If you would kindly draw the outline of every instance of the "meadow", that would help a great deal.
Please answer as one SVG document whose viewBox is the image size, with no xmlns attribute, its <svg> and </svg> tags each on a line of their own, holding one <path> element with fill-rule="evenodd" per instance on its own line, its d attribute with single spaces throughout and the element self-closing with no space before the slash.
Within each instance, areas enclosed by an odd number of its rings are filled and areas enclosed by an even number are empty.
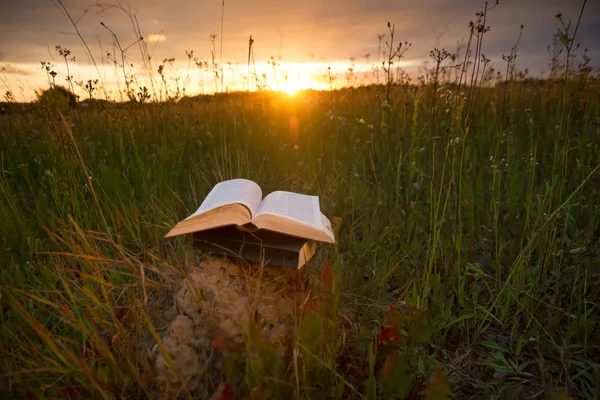
<svg viewBox="0 0 600 400">
<path fill-rule="evenodd" d="M 548 79 L 535 79 L 515 70 L 516 48 L 505 59 L 504 69 L 493 72 L 481 53 L 478 39 L 474 39 L 470 65 L 465 68 L 445 51 L 433 50 L 431 71 L 412 81 L 388 72 L 383 83 L 327 91 L 224 93 L 159 101 L 89 102 L 69 106 L 50 90 L 46 98 L 32 104 L 4 103 L 0 123 L 0 260 L 0 354 L 3 398 L 160 398 L 149 350 L 161 337 L 162 307 L 194 256 L 187 238 L 166 241 L 162 238 L 177 221 L 193 212 L 216 182 L 241 176 L 255 181 L 265 190 L 290 190 L 319 196 L 324 213 L 337 222 L 339 245 L 323 248 L 306 269 L 318 275 L 327 259 L 335 274 L 334 306 L 329 314 L 306 320 L 295 351 L 276 363 L 267 349 L 237 356 L 244 360 L 227 379 L 238 398 L 563 398 L 598 398 L 600 394 L 600 338 L 598 317 L 600 280 L 600 77 L 584 54 L 576 53 L 567 29 Z M 206 386 L 215 390 L 220 382 L 207 374 Z M 300 363 L 304 374 L 294 374 L 293 363 Z M 181 398 L 196 396 L 182 388 Z"/>
</svg>

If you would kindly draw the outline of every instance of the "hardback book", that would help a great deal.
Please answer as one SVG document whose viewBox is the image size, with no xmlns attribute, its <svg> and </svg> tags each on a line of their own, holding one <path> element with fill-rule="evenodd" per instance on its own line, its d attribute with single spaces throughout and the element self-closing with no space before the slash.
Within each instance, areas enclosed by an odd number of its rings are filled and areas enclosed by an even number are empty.
<svg viewBox="0 0 600 400">
<path fill-rule="evenodd" d="M 214 246 L 220 247 L 250 260 L 257 261 L 263 260 L 265 255 L 270 256 L 273 263 L 285 261 L 286 265 L 291 266 L 295 263 L 297 268 L 301 267 L 314 253 L 316 245 L 314 242 L 335 243 L 335 239 L 330 222 L 320 210 L 318 197 L 289 192 L 279 191 L 272 192 L 263 198 L 261 188 L 254 182 L 244 179 L 234 179 L 219 183 L 212 189 L 196 212 L 177 224 L 165 237 L 172 237 L 188 234 L 194 234 L 196 247 L 204 247 L 208 250 L 219 253 Z M 259 260 L 255 254 L 261 254 Z M 243 246 L 240 253 L 240 242 Z"/>
<path fill-rule="evenodd" d="M 272 265 L 289 267 L 299 269 L 316 253 L 316 241 L 309 240 L 265 230 L 259 230 L 252 232 L 239 230 L 235 225 L 222 227 L 194 233 L 193 238 L 195 248 L 204 252 L 228 256 L 259 263 L 266 266 Z"/>
</svg>

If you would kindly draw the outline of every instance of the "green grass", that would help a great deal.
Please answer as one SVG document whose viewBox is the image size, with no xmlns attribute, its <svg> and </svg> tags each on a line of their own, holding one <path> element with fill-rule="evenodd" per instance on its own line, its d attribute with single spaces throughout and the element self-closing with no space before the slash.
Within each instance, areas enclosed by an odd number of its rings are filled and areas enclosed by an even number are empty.
<svg viewBox="0 0 600 400">
<path fill-rule="evenodd" d="M 280 189 L 318 195 L 325 214 L 342 218 L 338 246 L 319 253 L 330 260 L 339 280 L 333 312 L 304 320 L 296 348 L 302 374 L 295 374 L 293 356 L 279 370 L 251 364 L 272 360 L 266 348 L 257 360 L 235 368 L 245 379 L 235 389 L 247 394 L 256 386 L 276 397 L 329 398 L 434 398 L 430 386 L 436 360 L 457 398 L 554 398 L 564 389 L 573 397 L 600 397 L 600 350 L 598 312 L 600 257 L 600 88 L 597 77 L 574 74 L 568 81 L 513 81 L 493 87 L 463 88 L 464 98 L 452 84 L 434 92 L 435 85 L 391 85 L 389 108 L 377 94 L 386 88 L 371 86 L 323 93 L 305 92 L 293 97 L 277 93 L 231 94 L 155 104 L 110 104 L 59 111 L 51 104 L 11 109 L 0 120 L 0 259 L 5 260 L 0 271 L 0 353 L 4 393 L 15 396 L 116 398 L 159 396 L 147 350 L 158 336 L 161 297 L 170 292 L 192 256 L 186 239 L 162 240 L 169 228 L 196 208 L 213 185 L 222 180 L 241 176 L 255 181 L 267 192 Z M 403 340 L 381 344 L 382 325 L 395 325 Z M 390 323 L 390 303 L 403 318 Z"/>
</svg>

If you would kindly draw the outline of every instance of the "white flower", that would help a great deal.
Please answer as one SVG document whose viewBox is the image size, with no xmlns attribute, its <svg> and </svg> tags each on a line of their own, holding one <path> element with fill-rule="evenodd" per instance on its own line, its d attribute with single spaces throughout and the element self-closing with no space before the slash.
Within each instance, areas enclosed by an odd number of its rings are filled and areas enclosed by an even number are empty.
<svg viewBox="0 0 600 400">
<path fill-rule="evenodd" d="M 425 148 L 423 147 L 418 150 L 421 152 L 425 151 Z"/>
<path fill-rule="evenodd" d="M 365 124 L 365 120 L 362 118 L 361 117 L 358 121 L 359 124 Z"/>
</svg>

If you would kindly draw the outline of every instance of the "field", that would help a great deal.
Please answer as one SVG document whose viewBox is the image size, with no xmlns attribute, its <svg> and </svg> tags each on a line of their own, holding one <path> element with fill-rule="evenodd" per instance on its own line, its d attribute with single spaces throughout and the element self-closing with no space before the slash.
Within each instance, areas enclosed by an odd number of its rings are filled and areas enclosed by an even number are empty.
<svg viewBox="0 0 600 400">
<path fill-rule="evenodd" d="M 238 398 L 542 398 L 598 398 L 600 394 L 600 337 L 598 317 L 600 280 L 600 84 L 597 73 L 586 64 L 559 65 L 552 79 L 534 80 L 509 68 L 495 75 L 468 69 L 468 80 L 441 68 L 448 63 L 441 53 L 431 55 L 438 64 L 420 81 L 370 85 L 324 92 L 304 91 L 295 95 L 266 91 L 180 98 L 176 101 L 112 103 L 99 101 L 69 107 L 50 98 L 31 105 L 4 103 L 5 111 L 0 117 L 1 191 L 0 349 L 3 398 L 132 398 L 161 397 L 148 351 L 161 335 L 161 299 L 169 297 L 193 256 L 188 238 L 165 241 L 162 236 L 179 220 L 194 211 L 214 183 L 239 176 L 257 181 L 264 191 L 291 190 L 319 196 L 324 213 L 336 221 L 339 246 L 324 247 L 306 270 L 319 275 L 326 259 L 335 274 L 330 312 L 316 317 L 298 316 L 317 339 L 296 335 L 294 353 L 275 363 L 269 349 L 237 354 L 236 374 L 225 378 Z M 206 386 L 214 392 L 220 382 L 207 373 Z M 186 391 L 182 382 L 181 398 L 199 396 Z"/>
</svg>

